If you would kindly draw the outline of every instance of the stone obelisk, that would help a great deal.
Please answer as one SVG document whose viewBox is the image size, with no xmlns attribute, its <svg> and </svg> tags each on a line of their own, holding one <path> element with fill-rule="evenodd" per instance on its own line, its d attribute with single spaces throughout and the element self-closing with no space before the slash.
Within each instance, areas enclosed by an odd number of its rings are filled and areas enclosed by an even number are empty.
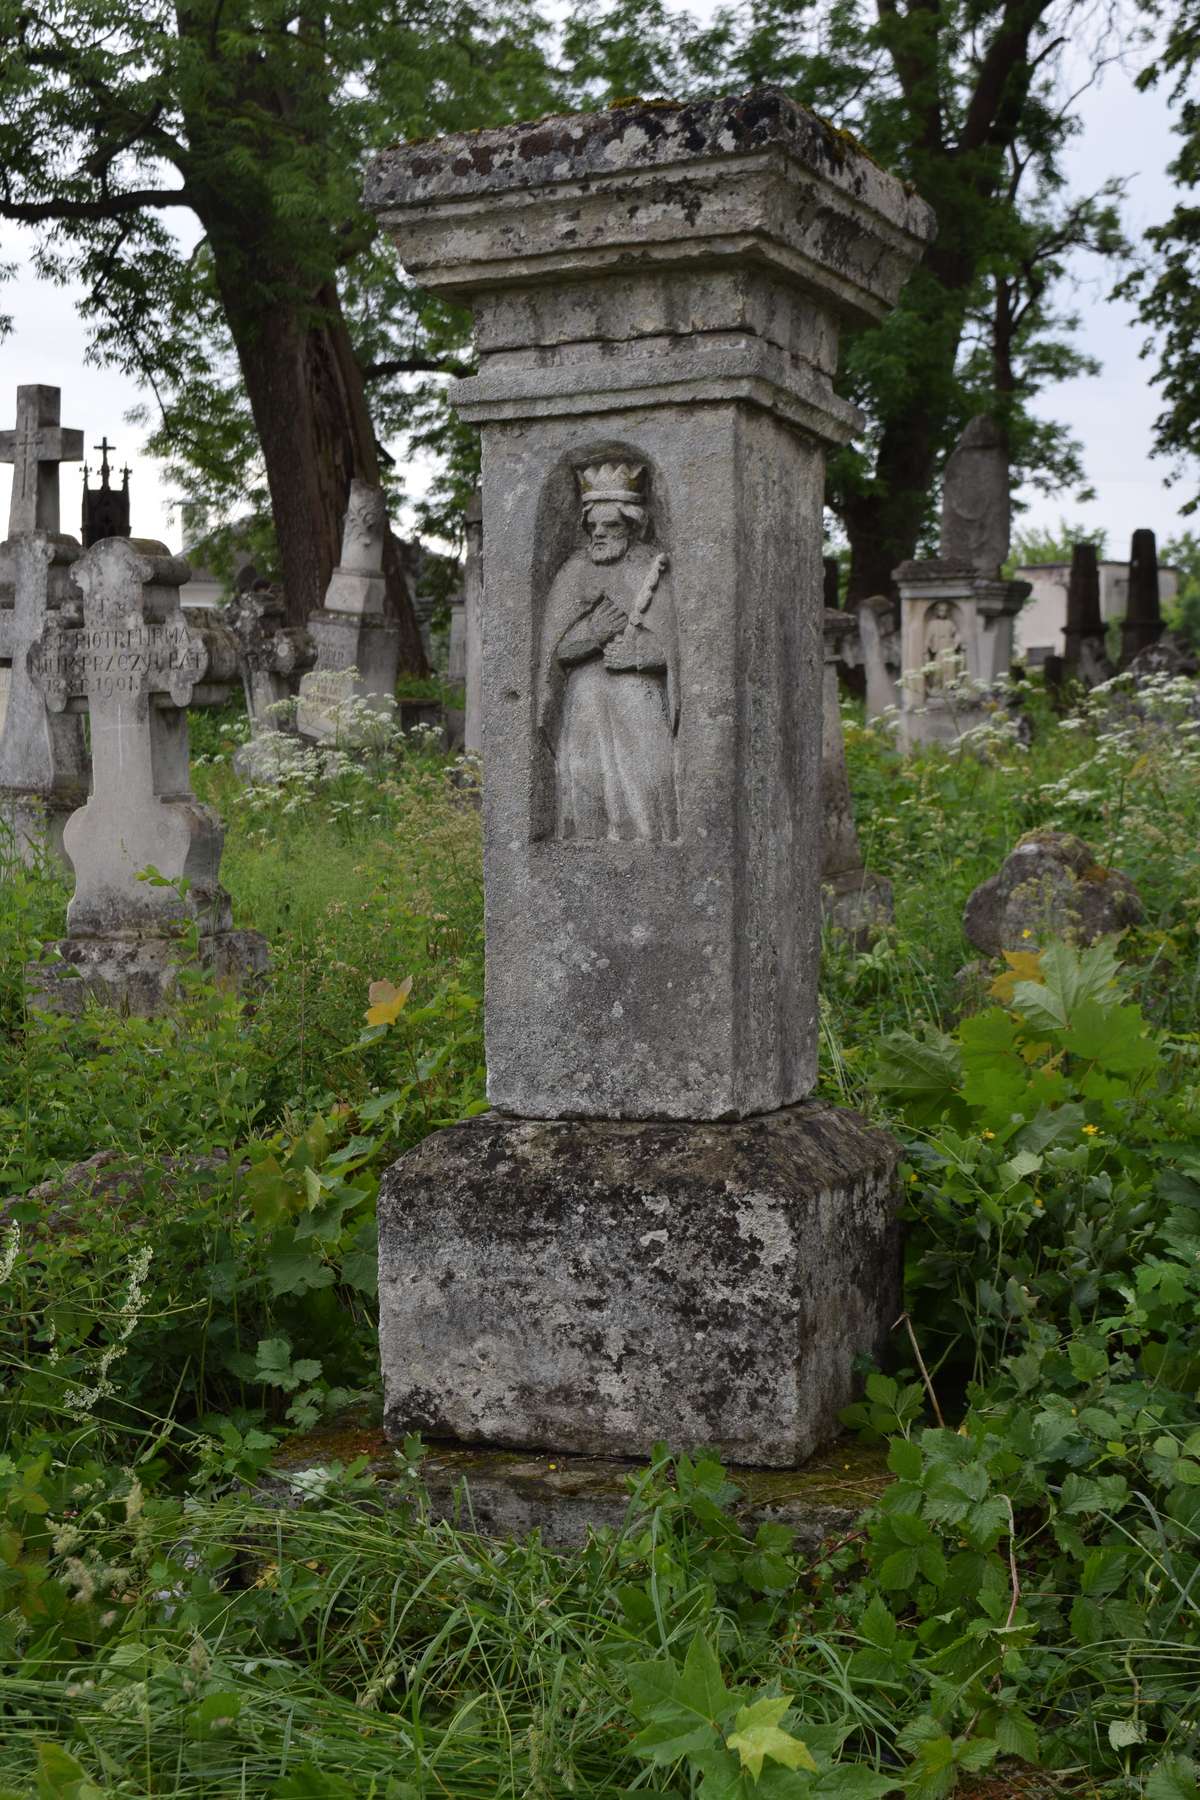
<svg viewBox="0 0 1200 1800">
<path fill-rule="evenodd" d="M 774 89 L 687 105 L 637 104 L 391 149 L 371 167 L 366 194 L 419 287 L 472 306 L 481 369 L 452 393 L 461 418 L 482 428 L 487 631 L 482 703 L 490 1114 L 435 1135 L 392 1167 L 381 1194 L 381 1332 L 388 1428 L 485 1443 L 639 1455 L 661 1437 L 754 1463 L 790 1465 L 835 1430 L 857 1356 L 877 1350 L 894 1319 L 898 1276 L 892 1141 L 850 1113 L 805 1100 L 816 1079 L 821 844 L 822 507 L 825 454 L 860 428 L 860 414 L 833 391 L 840 326 L 884 317 L 931 234 L 930 210 L 837 131 Z"/>
</svg>

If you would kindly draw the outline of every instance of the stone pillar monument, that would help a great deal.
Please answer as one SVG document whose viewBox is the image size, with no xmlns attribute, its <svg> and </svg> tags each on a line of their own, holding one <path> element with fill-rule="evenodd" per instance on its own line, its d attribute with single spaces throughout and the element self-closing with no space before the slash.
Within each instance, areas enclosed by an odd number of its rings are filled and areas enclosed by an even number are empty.
<svg viewBox="0 0 1200 1800">
<path fill-rule="evenodd" d="M 1008 673 L 1012 661 L 1015 617 L 1030 590 L 1029 583 L 1004 581 L 1000 571 L 1008 552 L 1011 522 L 1008 452 L 1003 432 L 995 421 L 981 414 L 968 423 L 947 463 L 944 478 L 939 558 L 907 561 L 893 573 L 900 592 L 902 621 L 901 742 L 908 749 L 921 742 L 952 742 L 985 718 L 983 699 L 987 689 Z"/>
<path fill-rule="evenodd" d="M 1105 649 L 1105 625 L 1101 607 L 1099 569 L 1095 543 L 1078 542 L 1073 545 L 1067 600 L 1064 664 L 1066 672 L 1089 686 L 1093 686 L 1111 676 Z"/>
<path fill-rule="evenodd" d="M 1157 642 L 1164 630 L 1160 599 L 1156 539 L 1153 529 L 1141 528 L 1133 533 L 1130 558 L 1127 609 L 1122 629 L 1121 666 L 1126 668 L 1138 653 Z"/>
<path fill-rule="evenodd" d="M 825 447 L 845 442 L 861 421 L 832 388 L 840 323 L 884 316 L 932 231 L 927 207 L 829 126 L 773 89 L 687 105 L 630 105 L 392 149 L 372 165 L 366 191 L 417 284 L 473 306 L 481 370 L 453 393 L 462 418 L 482 426 L 487 625 L 483 705 L 488 1070 L 493 1113 L 434 1135 L 390 1170 L 380 1202 L 381 1327 L 388 1427 L 479 1442 L 640 1455 L 660 1436 L 752 1463 L 792 1464 L 834 1431 L 858 1355 L 878 1349 L 896 1314 L 895 1144 L 851 1114 L 804 1100 L 815 1082 L 821 839 L 822 500 Z"/>
</svg>

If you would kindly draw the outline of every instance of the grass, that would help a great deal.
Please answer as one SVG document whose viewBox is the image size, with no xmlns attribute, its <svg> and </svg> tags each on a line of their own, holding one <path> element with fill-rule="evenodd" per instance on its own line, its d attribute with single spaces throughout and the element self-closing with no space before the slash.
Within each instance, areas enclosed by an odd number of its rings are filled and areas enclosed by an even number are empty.
<svg viewBox="0 0 1200 1800">
<path fill-rule="evenodd" d="M 1028 750 L 998 732 L 971 754 L 898 760 L 883 733 L 847 716 L 848 753 L 864 855 L 895 884 L 897 921 L 865 954 L 824 944 L 821 1091 L 900 1129 L 910 1158 L 910 1302 L 919 1339 L 973 1349 L 974 1386 L 936 1371 L 958 1404 L 948 1433 L 926 1430 L 924 1389 L 912 1370 L 875 1380 L 859 1427 L 890 1442 L 895 1483 L 851 1539 L 814 1558 L 738 1528 L 721 1470 L 663 1457 L 637 1483 L 625 1527 L 564 1556 L 532 1540 L 500 1546 L 426 1516 L 416 1443 L 396 1451 L 409 1507 L 381 1509 L 366 1469 L 334 1466 L 285 1510 L 261 1488 L 281 1435 L 354 1408 L 377 1417 L 371 1236 L 379 1172 L 432 1128 L 482 1105 L 480 820 L 464 772 L 416 738 L 356 766 L 308 767 L 280 791 L 243 790 L 227 764 L 243 725 L 234 711 L 198 723 L 195 785 L 226 821 L 224 873 L 238 921 L 269 936 L 273 970 L 251 1009 L 195 980 L 164 1020 L 39 1020 L 26 1013 L 22 967 L 63 925 L 66 889 L 52 871 L 10 869 L 0 883 L 0 1177 L 11 1195 L 0 1255 L 12 1303 L 0 1328 L 4 1447 L 0 1457 L 0 1796 L 356 1797 L 673 1795 L 864 1800 L 901 1787 L 915 1799 L 1026 1791 L 1034 1762 L 1053 1770 L 1053 1790 L 1197 1800 L 1200 1561 L 1200 1416 L 1188 1342 L 1200 1311 L 1187 1209 L 1199 1207 L 1200 790 L 1194 728 L 1169 696 L 1156 720 L 1102 698 L 1079 723 L 1041 713 Z M 1098 1124 L 1031 1158 L 996 1115 L 947 1086 L 947 1115 L 916 1120 L 881 1045 L 959 1046 L 964 902 L 1026 829 L 1073 829 L 1138 883 L 1148 910 L 1106 1006 L 1118 1071 L 1100 1075 L 1028 1032 L 1006 1056 L 1076 1083 L 1062 1102 Z M 693 1749 L 654 1759 L 646 1682 L 666 1710 L 701 1642 L 742 1696 L 693 1727 Z M 786 1697 L 782 1731 L 810 1745 L 817 1773 L 768 1759 L 756 1781 L 729 1747 L 737 1705 Z M 53 1213 L 19 1196 L 84 1156 L 111 1148 L 127 1159 Z M 367 1024 L 370 984 L 413 977 L 412 995 L 390 1024 Z"/>
</svg>

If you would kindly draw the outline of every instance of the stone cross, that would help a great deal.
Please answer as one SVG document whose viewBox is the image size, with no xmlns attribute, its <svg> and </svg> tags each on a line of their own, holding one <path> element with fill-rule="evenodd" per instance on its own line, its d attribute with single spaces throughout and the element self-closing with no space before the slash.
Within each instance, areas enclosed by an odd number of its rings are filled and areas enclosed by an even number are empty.
<svg viewBox="0 0 1200 1800">
<path fill-rule="evenodd" d="M 18 386 L 16 427 L 12 430 L 0 431 L 0 461 L 14 465 L 9 521 L 9 537 L 40 530 L 56 534 L 59 529 L 59 463 L 83 459 L 83 432 L 61 427 L 61 389 L 44 385 Z"/>
<path fill-rule="evenodd" d="M 240 746 L 234 757 L 234 768 L 244 779 L 260 780 L 274 772 L 284 724 L 279 709 L 293 696 L 298 679 L 312 666 L 317 652 L 307 629 L 288 625 L 286 605 L 280 588 L 257 587 L 235 594 L 225 609 L 224 621 L 237 639 L 243 689 L 252 735 L 250 743 Z"/>
<path fill-rule="evenodd" d="M 829 1433 L 852 1385 L 851 1363 L 896 1317 L 890 1144 L 844 1114 L 803 1102 L 816 1077 L 821 841 L 822 518 L 825 452 L 859 430 L 862 416 L 833 390 L 840 326 L 886 315 L 932 230 L 929 209 L 831 127 L 775 89 L 691 103 L 638 103 L 395 148 L 372 164 L 366 193 L 417 286 L 472 306 L 480 371 L 451 392 L 461 418 L 481 427 L 486 620 L 482 685 L 488 1085 L 495 1114 L 429 1139 L 390 1171 L 380 1209 L 382 1346 L 388 1427 L 491 1442 L 639 1455 L 660 1435 L 755 1463 L 788 1464 Z"/>
<path fill-rule="evenodd" d="M 90 722 L 93 783 L 91 797 L 67 822 L 63 840 L 76 880 L 68 912 L 68 938 L 58 945 L 61 962 L 36 969 L 37 1004 L 77 1012 L 88 993 L 139 1014 L 159 1010 L 174 985 L 181 933 L 191 926 L 198 931 L 201 958 L 225 975 L 263 967 L 266 948 L 257 934 L 231 930 L 230 903 L 218 880 L 223 833 L 216 816 L 196 801 L 189 780 L 187 707 L 223 701 L 237 672 L 230 637 L 222 630 L 210 637 L 186 623 L 178 587 L 189 578 L 188 565 L 154 542 L 107 538 L 86 551 L 74 565 L 73 579 L 82 597 L 82 621 L 52 618 L 29 653 L 29 675 L 52 713 L 87 710 Z"/>
</svg>

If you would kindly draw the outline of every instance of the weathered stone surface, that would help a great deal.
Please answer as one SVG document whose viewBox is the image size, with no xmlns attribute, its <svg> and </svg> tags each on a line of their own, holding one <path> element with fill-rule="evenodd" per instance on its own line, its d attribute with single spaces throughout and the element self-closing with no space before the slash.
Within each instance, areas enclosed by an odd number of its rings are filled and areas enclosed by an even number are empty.
<svg viewBox="0 0 1200 1800">
<path fill-rule="evenodd" d="M 1131 545 L 1126 616 L 1122 628 L 1121 666 L 1127 667 L 1138 654 L 1157 641 L 1164 629 L 1161 608 L 1156 538 L 1153 530 L 1144 528 L 1134 531 Z"/>
<path fill-rule="evenodd" d="M 80 1016 L 92 1000 L 133 1016 L 151 1016 L 162 1011 L 178 992 L 180 971 L 196 962 L 211 973 L 217 984 L 251 992 L 265 974 L 270 962 L 269 947 L 260 932 L 230 928 L 214 933 L 204 933 L 196 940 L 195 953 L 177 937 L 144 935 L 85 938 L 77 936 L 46 944 L 45 952 L 57 953 L 59 960 L 29 965 L 26 978 L 31 1008 Z"/>
<path fill-rule="evenodd" d="M 1011 503 L 1007 440 L 999 422 L 984 414 L 970 419 L 947 462 L 943 480 L 940 556 L 944 561 L 960 562 L 988 580 L 995 580 L 1008 553 L 1011 524 Z"/>
<path fill-rule="evenodd" d="M 9 522 L 9 538 L 40 532 L 57 535 L 60 529 L 59 466 L 63 461 L 80 461 L 83 457 L 83 432 L 61 426 L 61 390 L 53 386 L 32 384 L 18 386 L 16 428 L 0 432 L 0 462 L 13 464 Z"/>
<path fill-rule="evenodd" d="M 486 572 L 484 720 L 489 1095 L 499 1108 L 529 1116 L 722 1118 L 772 1110 L 801 1098 L 815 1078 L 819 884 L 818 762 L 823 446 L 846 441 L 859 416 L 831 387 L 840 321 L 882 315 L 932 229 L 926 207 L 831 129 L 776 90 L 685 106 L 632 106 L 399 147 L 374 164 L 366 190 L 416 281 L 472 303 L 481 372 L 452 391 L 461 416 L 482 426 Z"/>
<path fill-rule="evenodd" d="M 224 621 L 238 642 L 240 673 L 253 737 L 235 753 L 233 767 L 241 778 L 252 782 L 277 780 L 281 765 L 280 748 L 285 728 L 284 712 L 302 675 L 313 666 L 317 649 L 307 629 L 289 626 L 283 590 L 262 583 L 234 595 L 225 610 Z"/>
<path fill-rule="evenodd" d="M 881 718 L 898 705 L 899 693 L 898 683 L 902 665 L 899 630 L 896 623 L 894 604 L 889 596 L 871 596 L 857 603 L 854 610 L 858 625 L 866 685 L 865 702 L 866 717 L 868 723 Z"/>
<path fill-rule="evenodd" d="M 846 764 L 844 736 L 839 700 L 838 663 L 846 637 L 854 631 L 854 616 L 846 612 L 827 608 L 824 615 L 824 655 L 822 733 L 822 804 L 823 826 L 821 880 L 822 908 L 826 924 L 842 932 L 861 948 L 876 929 L 892 920 L 893 912 L 891 883 L 865 869 L 856 827 Z"/>
<path fill-rule="evenodd" d="M 1064 660 L 1065 671 L 1091 687 L 1112 675 L 1105 650 L 1105 624 L 1101 607 L 1099 565 L 1095 543 L 1080 542 L 1073 545 L 1067 596 Z"/>
<path fill-rule="evenodd" d="M 465 516 L 464 597 L 465 621 L 465 710 L 463 746 L 468 754 L 477 756 L 482 754 L 483 606 L 484 598 L 482 493 L 478 488 L 472 494 Z"/>
<path fill-rule="evenodd" d="M 82 433 L 60 428 L 61 396 L 59 388 L 33 385 L 18 387 L 16 429 L 0 433 L 0 460 L 14 464 L 8 540 L 0 548 L 0 663 L 7 663 L 5 704 L 0 722 L 0 822 L 12 833 L 17 854 L 30 861 L 46 851 L 63 861 L 62 835 L 66 820 L 87 795 L 89 769 L 82 721 L 52 716 L 28 676 L 27 655 L 53 612 L 78 602 L 70 587 L 70 567 L 81 551 L 75 539 L 60 535 L 59 463 L 83 457 Z"/>
<path fill-rule="evenodd" d="M 1044 830 L 1032 832 L 1021 839 L 996 876 L 981 884 L 968 899 L 964 915 L 964 933 L 973 945 L 988 954 L 1034 948 L 1057 938 L 1084 945 L 1140 922 L 1145 914 L 1135 886 L 1124 874 L 1101 866 L 1087 843 L 1072 834 Z"/>
<path fill-rule="evenodd" d="M 85 994 L 137 1011 L 156 1010 L 175 982 L 175 962 L 183 932 L 198 926 L 201 957 L 223 975 L 265 963 L 266 945 L 253 934 L 231 932 L 230 901 L 218 881 L 223 832 L 216 815 L 195 800 L 189 777 L 187 706 L 224 699 L 237 670 L 237 643 L 220 623 L 199 631 L 184 618 L 178 593 L 189 569 L 158 543 L 107 538 L 82 554 L 72 572 L 82 598 L 82 623 L 53 616 L 28 654 L 28 675 L 52 714 L 87 709 L 91 726 L 93 778 L 92 795 L 67 821 L 63 842 L 76 879 L 67 917 L 69 937 L 50 949 L 61 961 L 30 969 L 30 982 L 41 1006 L 78 1010 Z"/>
<path fill-rule="evenodd" d="M 664 1438 L 679 1450 L 708 1446 L 734 1461 L 791 1467 L 836 1433 L 839 1409 L 853 1396 L 855 1357 L 880 1350 L 899 1309 L 894 1140 L 845 1111 L 811 1103 L 735 1124 L 513 1121 L 491 1114 L 435 1134 L 394 1164 L 382 1183 L 379 1209 L 381 1344 L 387 1429 L 520 1448 L 550 1447 L 587 1454 L 637 1456 Z"/>
<path fill-rule="evenodd" d="M 1149 676 L 1194 677 L 1200 670 L 1200 655 L 1190 641 L 1174 631 L 1164 631 L 1158 639 L 1141 650 L 1130 661 L 1127 672 L 1137 683 Z"/>
<path fill-rule="evenodd" d="M 993 580 L 972 572 L 968 564 L 943 558 L 906 562 L 895 571 L 902 611 L 901 742 L 907 750 L 921 743 L 952 743 L 986 719 L 991 709 L 990 689 L 1009 672 L 1012 656 L 1014 619 L 1031 588 L 1027 582 Z"/>
<path fill-rule="evenodd" d="M 373 711 L 389 716 L 396 684 L 399 650 L 399 629 L 384 613 L 386 582 L 383 569 L 388 523 L 383 490 L 355 478 L 351 483 L 340 561 L 331 578 L 322 609 L 309 615 L 309 632 L 315 651 L 315 665 L 300 679 L 296 727 L 301 736 L 320 742 L 350 747 L 371 734 Z"/>
<path fill-rule="evenodd" d="M 583 1457 L 562 1451 L 535 1455 L 430 1443 L 411 1477 L 404 1453 L 379 1430 L 348 1425 L 327 1427 L 286 1440 L 274 1461 L 266 1492 L 295 1501 L 320 1494 L 323 1475 L 332 1465 L 365 1459 L 365 1472 L 375 1479 L 365 1504 L 410 1507 L 418 1494 L 432 1517 L 501 1541 L 523 1538 L 536 1529 L 547 1546 L 565 1551 L 581 1547 L 594 1530 L 641 1529 L 644 1515 L 632 1499 L 629 1481 L 645 1467 L 634 1461 Z M 783 1523 L 794 1532 L 797 1549 L 815 1552 L 824 1541 L 850 1532 L 858 1515 L 891 1484 L 884 1451 L 844 1440 L 795 1469 L 769 1470 L 727 1465 L 726 1475 L 740 1492 L 728 1509 L 747 1532 L 766 1522 Z"/>
</svg>

